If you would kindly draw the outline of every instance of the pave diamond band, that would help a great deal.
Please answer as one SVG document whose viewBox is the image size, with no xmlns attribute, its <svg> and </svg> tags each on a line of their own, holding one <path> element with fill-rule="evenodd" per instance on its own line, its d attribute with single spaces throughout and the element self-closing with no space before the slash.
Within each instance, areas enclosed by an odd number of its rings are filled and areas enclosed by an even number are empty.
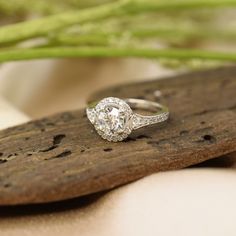
<svg viewBox="0 0 236 236">
<path fill-rule="evenodd" d="M 141 109 L 151 111 L 155 113 L 152 115 L 142 115 L 137 113 L 133 113 L 133 129 L 137 129 L 142 127 L 145 126 L 155 124 L 167 120 L 169 116 L 169 113 L 168 108 L 156 102 L 153 102 L 145 100 L 138 99 L 134 99 L 130 98 L 132 99 L 125 99 L 125 101 L 129 104 L 131 108 L 136 109 Z"/>
<path fill-rule="evenodd" d="M 115 142 L 124 140 L 133 130 L 146 126 L 162 122 L 168 119 L 169 113 L 168 108 L 158 103 L 145 100 L 131 98 L 122 100 L 118 98 L 113 97 L 103 98 L 100 102 L 95 102 L 89 105 L 89 106 L 86 110 L 87 116 L 90 121 L 94 126 L 99 135 L 106 140 Z M 143 115 L 132 111 L 137 109 L 152 112 L 152 115 Z"/>
</svg>

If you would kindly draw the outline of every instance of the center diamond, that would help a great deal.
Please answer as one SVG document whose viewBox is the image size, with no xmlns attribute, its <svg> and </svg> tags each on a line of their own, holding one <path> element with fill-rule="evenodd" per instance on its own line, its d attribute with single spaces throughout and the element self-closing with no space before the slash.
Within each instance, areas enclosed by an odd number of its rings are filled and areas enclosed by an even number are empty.
<svg viewBox="0 0 236 236">
<path fill-rule="evenodd" d="M 91 107 L 87 108 L 87 115 L 90 121 L 94 126 L 98 133 L 101 137 L 110 141 L 115 141 L 113 142 L 121 141 L 128 137 L 132 130 L 133 120 L 132 111 L 129 105 L 124 101 L 118 98 L 110 97 L 102 99 L 99 103 L 97 103 L 95 107 Z"/>
<path fill-rule="evenodd" d="M 120 108 L 113 105 L 107 105 L 105 108 L 98 112 L 97 116 L 96 125 L 98 129 L 106 133 L 107 134 L 119 134 L 123 132 L 125 130 L 126 126 L 127 119 L 125 113 Z"/>
</svg>

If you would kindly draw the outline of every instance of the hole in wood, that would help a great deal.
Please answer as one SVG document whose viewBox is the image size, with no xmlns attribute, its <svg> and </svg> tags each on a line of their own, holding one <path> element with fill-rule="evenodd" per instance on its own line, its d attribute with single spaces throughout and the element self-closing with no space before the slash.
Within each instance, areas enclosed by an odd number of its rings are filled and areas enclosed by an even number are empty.
<svg viewBox="0 0 236 236">
<path fill-rule="evenodd" d="M 41 150 L 38 151 L 40 152 L 48 152 L 52 150 L 53 150 L 59 146 L 55 145 L 52 145 L 54 146 L 51 146 L 48 148 Z"/>
<path fill-rule="evenodd" d="M 38 151 L 41 152 L 47 152 L 53 150 L 58 147 L 59 144 L 61 143 L 62 139 L 66 137 L 66 135 L 64 134 L 57 134 L 59 135 L 55 135 L 53 138 L 53 145 L 45 149 L 41 150 Z"/>
<path fill-rule="evenodd" d="M 207 135 L 209 134 L 205 135 L 204 134 L 203 139 L 206 141 L 211 142 L 215 142 L 216 140 L 216 138 L 211 135 Z"/>
<path fill-rule="evenodd" d="M 10 154 L 6 157 L 9 158 L 10 158 L 14 156 L 18 156 L 18 154 L 16 153 L 12 153 L 14 154 Z"/>
<path fill-rule="evenodd" d="M 8 188 L 12 185 L 9 183 L 7 183 L 3 185 L 4 188 Z"/>
<path fill-rule="evenodd" d="M 50 160 L 58 158 L 63 158 L 68 156 L 72 154 L 73 153 L 69 150 L 66 150 L 61 153 L 55 156 L 45 159 L 46 160 Z"/>
<path fill-rule="evenodd" d="M 8 161 L 4 159 L 0 159 L 0 164 L 2 164 Z"/>
<path fill-rule="evenodd" d="M 105 152 L 109 152 L 113 150 L 112 148 L 107 148 L 103 149 Z"/>
<path fill-rule="evenodd" d="M 59 134 L 53 137 L 53 145 L 59 145 L 61 143 L 62 139 L 66 137 L 66 135 L 64 134 Z"/>
<path fill-rule="evenodd" d="M 145 135 L 140 135 L 136 137 L 138 138 L 136 139 L 150 139 L 152 137 Z"/>
<path fill-rule="evenodd" d="M 67 150 L 61 153 L 54 157 L 56 158 L 60 158 L 68 156 L 72 154 L 73 153 L 69 150 Z"/>
</svg>

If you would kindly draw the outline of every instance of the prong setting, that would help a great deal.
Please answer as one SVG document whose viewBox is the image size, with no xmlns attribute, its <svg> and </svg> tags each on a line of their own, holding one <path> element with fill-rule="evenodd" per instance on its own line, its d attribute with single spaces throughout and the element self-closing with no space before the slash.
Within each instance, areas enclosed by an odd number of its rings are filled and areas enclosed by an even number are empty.
<svg viewBox="0 0 236 236">
<path fill-rule="evenodd" d="M 124 101 L 118 98 L 109 97 L 102 100 L 93 108 L 87 108 L 87 114 L 88 118 L 95 128 L 98 134 L 104 139 L 115 142 L 121 141 L 128 137 L 132 130 L 132 121 L 133 113 L 129 105 Z"/>
</svg>

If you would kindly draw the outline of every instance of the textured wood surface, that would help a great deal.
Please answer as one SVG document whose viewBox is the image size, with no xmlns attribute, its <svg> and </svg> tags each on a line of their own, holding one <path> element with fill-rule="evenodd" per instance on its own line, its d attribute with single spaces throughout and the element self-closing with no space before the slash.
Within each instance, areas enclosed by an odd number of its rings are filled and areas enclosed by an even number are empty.
<svg viewBox="0 0 236 236">
<path fill-rule="evenodd" d="M 169 121 L 162 125 L 154 125 L 148 128 L 138 130 L 129 138 L 123 142 L 117 143 L 111 143 L 100 138 L 86 118 L 84 110 L 62 113 L 8 129 L 0 131 L 0 205 L 9 205 L 50 202 L 72 198 L 113 188 L 155 172 L 183 168 L 189 166 L 236 151 L 236 68 L 225 68 L 204 72 L 200 72 L 178 76 L 174 78 L 136 84 L 125 85 L 108 89 L 92 96 L 90 100 L 98 99 L 108 96 L 144 98 L 151 100 L 157 100 L 169 106 L 171 114 Z M 162 98 L 156 97 L 154 92 L 158 89 L 162 91 Z"/>
</svg>

